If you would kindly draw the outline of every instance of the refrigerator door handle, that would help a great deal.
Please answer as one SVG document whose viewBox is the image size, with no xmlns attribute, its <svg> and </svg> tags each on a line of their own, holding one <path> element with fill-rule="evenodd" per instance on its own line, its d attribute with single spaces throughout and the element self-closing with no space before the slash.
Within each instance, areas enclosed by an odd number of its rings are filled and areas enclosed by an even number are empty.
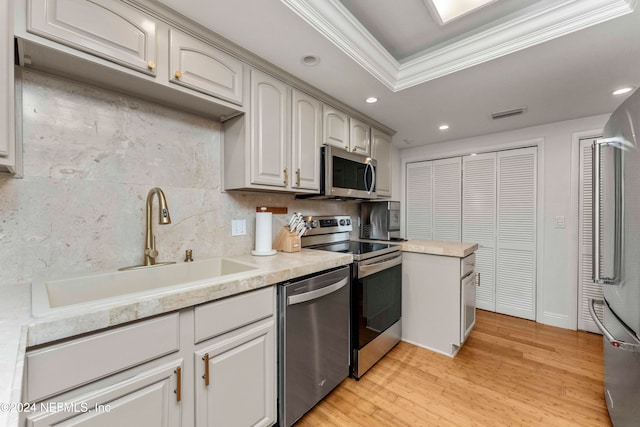
<svg viewBox="0 0 640 427">
<path fill-rule="evenodd" d="M 604 325 L 595 312 L 595 304 L 602 305 L 606 304 L 604 300 L 598 299 L 590 298 L 589 303 L 589 310 L 592 318 L 598 328 L 602 333 L 604 337 L 608 340 L 611 345 L 617 348 L 628 351 L 640 353 L 640 345 L 619 340 L 614 337 L 611 333 Z"/>
<path fill-rule="evenodd" d="M 615 277 L 611 278 L 605 278 L 601 277 L 600 264 L 601 253 L 600 252 L 601 240 L 600 236 L 601 232 L 600 227 L 601 185 L 601 150 L 602 146 L 608 146 L 617 147 L 612 138 L 604 138 L 594 141 L 592 148 L 592 168 L 593 172 L 592 177 L 593 180 L 592 185 L 592 229 L 593 233 L 592 244 L 592 278 L 595 283 L 606 285 L 612 285 L 616 284 Z M 616 246 L 618 237 L 616 234 Z"/>
</svg>

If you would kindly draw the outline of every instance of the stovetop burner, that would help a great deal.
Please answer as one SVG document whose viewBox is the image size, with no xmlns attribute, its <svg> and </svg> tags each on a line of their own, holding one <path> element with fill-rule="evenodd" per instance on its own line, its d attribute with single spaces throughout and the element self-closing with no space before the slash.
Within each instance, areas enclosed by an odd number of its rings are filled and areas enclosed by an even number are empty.
<svg viewBox="0 0 640 427">
<path fill-rule="evenodd" d="M 353 254 L 354 260 L 358 261 L 386 254 L 400 251 L 400 246 L 386 243 L 353 241 L 349 240 L 349 234 L 352 230 L 352 220 L 347 216 L 336 216 L 332 217 L 304 217 L 309 229 L 303 238 L 302 246 L 306 248 Z"/>
</svg>

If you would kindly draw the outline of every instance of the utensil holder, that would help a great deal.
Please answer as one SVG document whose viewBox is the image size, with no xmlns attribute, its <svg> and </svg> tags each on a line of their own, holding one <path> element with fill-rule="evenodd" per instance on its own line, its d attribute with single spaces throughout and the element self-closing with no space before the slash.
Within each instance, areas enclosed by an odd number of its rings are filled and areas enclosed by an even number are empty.
<svg viewBox="0 0 640 427">
<path fill-rule="evenodd" d="M 288 227 L 284 225 L 280 230 L 273 244 L 273 248 L 279 251 L 288 252 L 299 252 L 301 249 L 301 241 L 300 237 L 296 231 L 290 232 Z"/>
</svg>

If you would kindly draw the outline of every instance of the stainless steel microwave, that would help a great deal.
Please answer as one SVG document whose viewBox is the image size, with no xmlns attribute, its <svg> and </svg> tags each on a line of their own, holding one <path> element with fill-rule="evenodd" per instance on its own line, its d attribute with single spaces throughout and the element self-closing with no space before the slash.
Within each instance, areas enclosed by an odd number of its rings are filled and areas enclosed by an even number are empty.
<svg viewBox="0 0 640 427">
<path fill-rule="evenodd" d="M 299 195 L 298 198 L 334 199 L 376 199 L 376 160 L 361 154 L 349 152 L 345 150 L 330 146 L 322 146 L 321 151 L 321 171 L 320 194 L 312 195 Z"/>
</svg>

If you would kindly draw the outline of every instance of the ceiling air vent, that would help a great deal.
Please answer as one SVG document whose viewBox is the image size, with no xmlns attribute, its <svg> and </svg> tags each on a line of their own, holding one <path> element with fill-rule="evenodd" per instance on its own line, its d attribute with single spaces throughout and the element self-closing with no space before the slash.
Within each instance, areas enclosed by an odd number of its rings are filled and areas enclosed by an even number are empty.
<svg viewBox="0 0 640 427">
<path fill-rule="evenodd" d="M 491 114 L 491 118 L 494 120 L 509 117 L 518 115 L 522 114 L 526 111 L 526 107 L 520 107 L 522 108 L 513 109 L 500 112 L 492 113 Z"/>
</svg>

